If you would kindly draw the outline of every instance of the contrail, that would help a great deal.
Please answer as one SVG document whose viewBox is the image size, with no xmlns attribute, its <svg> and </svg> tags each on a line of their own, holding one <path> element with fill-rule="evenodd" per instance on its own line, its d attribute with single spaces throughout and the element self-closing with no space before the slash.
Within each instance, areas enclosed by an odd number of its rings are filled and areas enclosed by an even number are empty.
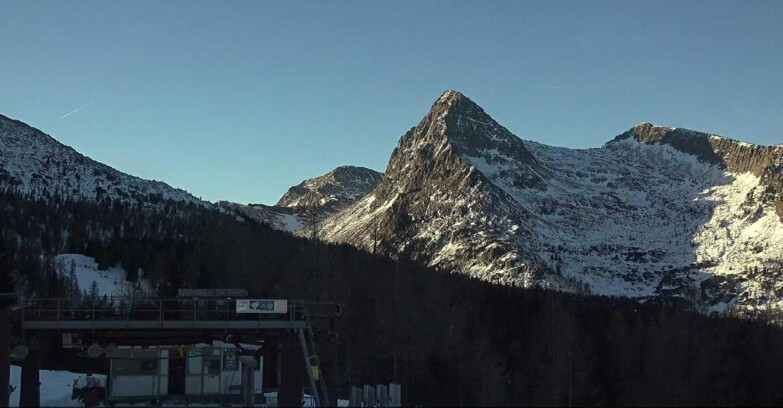
<svg viewBox="0 0 783 408">
<path fill-rule="evenodd" d="M 61 119 L 65 119 L 65 118 L 82 110 L 95 103 L 95 101 L 88 103 L 62 116 Z"/>
<path fill-rule="evenodd" d="M 556 85 L 521 85 L 526 88 L 544 89 L 561 90 L 570 89 L 570 87 L 568 86 Z"/>
</svg>

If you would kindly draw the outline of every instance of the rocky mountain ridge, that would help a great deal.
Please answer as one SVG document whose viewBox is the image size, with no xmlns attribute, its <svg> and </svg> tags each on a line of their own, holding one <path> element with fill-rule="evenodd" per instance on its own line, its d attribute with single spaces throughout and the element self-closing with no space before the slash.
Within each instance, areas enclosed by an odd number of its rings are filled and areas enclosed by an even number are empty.
<svg viewBox="0 0 783 408">
<path fill-rule="evenodd" d="M 41 131 L 19 121 L 0 115 L 0 187 L 35 197 L 49 197 L 56 195 L 64 198 L 81 199 L 94 201 L 117 200 L 142 204 L 169 199 L 176 201 L 191 203 L 201 206 L 210 206 L 208 202 L 199 199 L 183 190 L 174 188 L 162 182 L 146 180 L 121 172 L 81 154 L 72 148 L 61 143 Z"/>
<path fill-rule="evenodd" d="M 293 233 L 300 232 L 307 235 L 306 228 L 318 228 L 318 224 L 324 219 L 344 209 L 374 189 L 382 178 L 382 174 L 367 168 L 355 166 L 341 166 L 324 175 L 306 180 L 288 190 L 275 205 L 251 204 L 246 205 L 222 201 L 217 203 L 222 208 L 239 213 L 261 222 L 267 223 L 277 229 Z"/>
<path fill-rule="evenodd" d="M 328 213 L 335 213 L 345 208 L 374 189 L 382 178 L 382 174 L 368 168 L 346 165 L 337 168 L 322 176 L 306 180 L 288 190 L 277 203 L 276 206 L 296 209 L 313 208 L 319 208 Z"/>
<path fill-rule="evenodd" d="M 373 192 L 324 222 L 321 238 L 334 242 L 345 242 L 374 251 L 407 256 L 436 267 L 441 267 L 500 283 L 524 286 L 537 285 L 564 290 L 585 290 L 593 293 L 641 298 L 679 297 L 688 299 L 711 311 L 781 305 L 783 286 L 779 278 L 783 269 L 783 224 L 780 217 L 781 146 L 757 146 L 699 132 L 641 123 L 600 148 L 577 150 L 553 147 L 519 139 L 492 119 L 480 107 L 456 91 L 445 92 L 418 125 L 402 136 L 390 159 L 384 178 Z"/>
<path fill-rule="evenodd" d="M 645 299 L 685 298 L 707 311 L 743 310 L 749 313 L 783 304 L 783 146 L 758 146 L 700 132 L 641 123 L 598 148 L 573 150 L 520 139 L 491 118 L 483 109 L 459 92 L 446 91 L 419 123 L 401 137 L 384 174 L 348 165 L 294 186 L 273 206 L 219 202 L 214 205 L 164 183 L 139 179 L 98 163 L 25 124 L 0 116 L 0 187 L 38 198 L 55 196 L 106 202 L 117 200 L 148 206 L 169 199 L 217 209 L 270 224 L 276 228 L 311 236 L 304 227 L 317 223 L 311 234 L 332 242 L 346 242 L 373 252 L 413 258 L 425 264 L 506 285 L 535 286 Z"/>
<path fill-rule="evenodd" d="M 291 188 L 281 199 L 279 205 L 250 204 L 246 205 L 222 201 L 213 204 L 162 182 L 142 179 L 122 172 L 81 154 L 41 131 L 22 122 L 0 115 L 0 188 L 7 189 L 37 198 L 45 198 L 57 196 L 62 198 L 100 202 L 111 202 L 115 201 L 153 207 L 158 203 L 169 199 L 229 212 L 261 222 L 267 223 L 279 230 L 294 232 L 306 227 L 305 212 L 320 219 L 339 211 L 373 189 L 382 176 L 373 170 L 354 166 L 341 166 L 323 176 L 305 181 Z"/>
<path fill-rule="evenodd" d="M 737 174 L 750 173 L 760 178 L 763 185 L 767 186 L 768 190 L 765 194 L 765 199 L 773 203 L 779 216 L 783 219 L 783 180 L 781 176 L 783 172 L 783 144 L 771 146 L 763 146 L 739 141 L 719 136 L 684 129 L 656 126 L 649 123 L 643 123 L 620 135 L 616 139 L 632 138 L 640 143 L 649 144 L 668 144 L 680 151 L 694 155 L 702 162 L 721 166 L 729 172 Z"/>
</svg>

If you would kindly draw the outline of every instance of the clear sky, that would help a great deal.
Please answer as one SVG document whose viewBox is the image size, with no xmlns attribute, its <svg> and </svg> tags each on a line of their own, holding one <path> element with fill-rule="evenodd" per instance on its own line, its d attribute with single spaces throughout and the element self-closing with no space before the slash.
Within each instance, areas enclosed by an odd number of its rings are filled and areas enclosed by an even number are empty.
<svg viewBox="0 0 783 408">
<path fill-rule="evenodd" d="M 209 200 L 274 203 L 288 187 L 344 164 L 363 165 L 383 172 L 399 137 L 422 118 L 434 100 L 446 89 L 459 89 L 520 138 L 574 148 L 596 147 L 641 121 L 694 129 L 761 144 L 783 144 L 783 1 L 617 2 L 476 2 L 259 2 L 204 1 L 188 2 L 4 2 L 0 2 L 0 113 L 36 127 L 90 157 L 137 176 L 161 180 Z"/>
</svg>

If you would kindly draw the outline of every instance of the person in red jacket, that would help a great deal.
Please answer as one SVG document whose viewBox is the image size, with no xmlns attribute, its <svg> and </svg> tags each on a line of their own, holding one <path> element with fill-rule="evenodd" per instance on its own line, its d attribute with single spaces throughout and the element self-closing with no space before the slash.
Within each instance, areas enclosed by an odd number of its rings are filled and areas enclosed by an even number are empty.
<svg viewBox="0 0 783 408">
<path fill-rule="evenodd" d="M 91 371 L 88 371 L 86 378 L 86 386 L 84 392 L 84 402 L 86 408 L 93 408 L 98 406 L 101 401 L 101 394 L 98 388 L 97 380 L 93 376 Z"/>
</svg>

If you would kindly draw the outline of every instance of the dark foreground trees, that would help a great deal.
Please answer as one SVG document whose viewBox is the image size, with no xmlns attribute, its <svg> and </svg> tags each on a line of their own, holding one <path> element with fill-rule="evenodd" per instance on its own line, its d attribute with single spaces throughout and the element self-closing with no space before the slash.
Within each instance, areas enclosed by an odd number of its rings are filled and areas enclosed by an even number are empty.
<svg viewBox="0 0 783 408">
<path fill-rule="evenodd" d="M 396 262 L 349 247 L 319 243 L 277 232 L 263 225 L 197 207 L 152 200 L 145 208 L 127 206 L 117 202 L 94 204 L 50 198 L 42 202 L 7 193 L 0 196 L 0 262 L 3 284 L 10 290 L 12 279 L 25 279 L 28 290 L 43 295 L 58 295 L 69 281 L 56 275 L 51 255 L 72 251 L 95 257 L 102 266 L 121 264 L 133 279 L 141 273 L 164 295 L 173 295 L 179 287 L 247 287 L 254 296 L 335 301 L 344 303 L 343 315 L 334 322 L 315 321 L 322 370 L 330 387 L 346 393 L 349 385 L 401 382 L 406 404 L 445 405 L 783 405 L 783 331 L 765 323 L 702 316 L 668 304 L 642 304 L 629 300 L 576 296 L 535 289 L 526 290 L 493 285 L 454 274 L 428 269 L 404 259 Z M 48 364 L 58 364 L 53 355 Z"/>
</svg>

